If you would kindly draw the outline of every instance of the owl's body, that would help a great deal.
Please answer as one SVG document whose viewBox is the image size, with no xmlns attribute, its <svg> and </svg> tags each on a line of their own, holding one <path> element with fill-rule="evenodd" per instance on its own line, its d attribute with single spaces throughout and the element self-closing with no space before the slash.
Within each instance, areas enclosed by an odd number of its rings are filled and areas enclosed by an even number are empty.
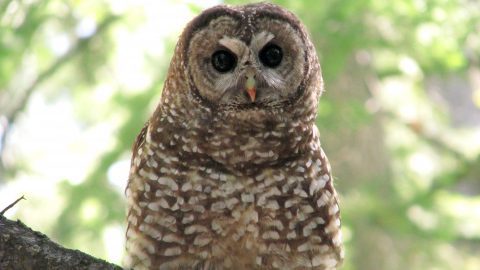
<svg viewBox="0 0 480 270">
<path fill-rule="evenodd" d="M 336 269 L 343 257 L 340 228 L 339 210 L 328 161 L 320 146 L 319 135 L 315 125 L 317 102 L 322 90 L 320 67 L 313 47 L 303 27 L 292 14 L 276 6 L 268 4 L 258 4 L 239 7 L 219 6 L 205 11 L 188 25 L 177 45 L 159 106 L 138 137 L 134 149 L 127 193 L 128 202 L 127 265 L 135 269 Z"/>
</svg>

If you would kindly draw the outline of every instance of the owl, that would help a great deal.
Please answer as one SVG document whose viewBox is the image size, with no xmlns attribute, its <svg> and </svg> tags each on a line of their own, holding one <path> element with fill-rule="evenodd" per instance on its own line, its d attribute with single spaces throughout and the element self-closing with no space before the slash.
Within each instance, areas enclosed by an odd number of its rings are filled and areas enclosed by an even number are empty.
<svg viewBox="0 0 480 270">
<path fill-rule="evenodd" d="M 274 4 L 261 3 L 242 6 L 217 6 L 204 11 L 187 25 L 177 43 L 158 106 L 138 136 L 134 146 L 128 185 L 126 191 L 128 206 L 126 241 L 127 256 L 126 266 L 135 269 L 337 269 L 343 258 L 338 201 L 328 160 L 320 144 L 319 133 L 315 125 L 317 105 L 324 86 L 315 49 L 302 23 L 290 12 Z"/>
</svg>

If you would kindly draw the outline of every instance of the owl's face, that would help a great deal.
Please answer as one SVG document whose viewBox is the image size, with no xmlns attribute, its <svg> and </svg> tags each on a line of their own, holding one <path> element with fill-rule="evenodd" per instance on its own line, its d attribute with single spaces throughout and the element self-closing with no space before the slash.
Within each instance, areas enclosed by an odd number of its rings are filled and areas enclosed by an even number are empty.
<svg viewBox="0 0 480 270">
<path fill-rule="evenodd" d="M 221 11 L 203 13 L 192 22 L 194 28 L 185 51 L 187 71 L 199 95 L 221 110 L 236 109 L 248 110 L 254 108 L 266 109 L 280 106 L 286 102 L 290 101 L 301 92 L 306 70 L 306 50 L 305 37 L 298 27 L 298 21 L 293 23 L 274 12 L 246 8 L 241 10 L 225 7 Z"/>
</svg>

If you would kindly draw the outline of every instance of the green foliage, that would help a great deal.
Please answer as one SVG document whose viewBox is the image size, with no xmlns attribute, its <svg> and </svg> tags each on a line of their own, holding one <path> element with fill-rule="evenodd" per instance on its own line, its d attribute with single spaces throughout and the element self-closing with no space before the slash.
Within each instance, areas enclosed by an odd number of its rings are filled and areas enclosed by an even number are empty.
<svg viewBox="0 0 480 270">
<path fill-rule="evenodd" d="M 480 109 L 480 5 L 475 1 L 428 0 L 424 1 L 278 1 L 274 2 L 291 10 L 305 23 L 316 46 L 322 66 L 326 89 L 320 102 L 317 123 L 322 134 L 322 142 L 330 159 L 340 194 L 346 252 L 345 269 L 478 269 L 480 265 L 480 183 Z M 0 198 L 16 193 L 26 193 L 29 204 L 22 207 L 15 215 L 63 244 L 118 262 L 119 256 L 113 253 L 108 241 L 123 239 L 125 207 L 123 192 L 128 172 L 114 173 L 119 164 L 128 163 L 131 145 L 159 99 L 165 75 L 180 27 L 205 7 L 198 2 L 162 1 L 139 4 L 114 1 L 6 0 L 0 2 Z M 45 118 L 36 116 L 39 101 L 48 110 L 65 101 L 72 112 L 60 111 L 74 123 L 60 122 L 43 138 L 41 129 L 60 119 L 54 113 Z M 61 161 L 76 155 L 78 163 L 61 166 Z M 42 160 L 56 155 L 57 159 L 41 168 Z M 77 173 L 54 174 L 67 166 Z M 55 133 L 64 134 L 80 139 L 61 140 Z M 253 1 L 225 1 L 232 4 L 241 4 Z M 112 228 L 120 228 L 113 238 L 110 233 Z M 41 120 L 42 125 L 29 127 Z M 176 14 L 167 21 L 167 14 Z"/>
</svg>

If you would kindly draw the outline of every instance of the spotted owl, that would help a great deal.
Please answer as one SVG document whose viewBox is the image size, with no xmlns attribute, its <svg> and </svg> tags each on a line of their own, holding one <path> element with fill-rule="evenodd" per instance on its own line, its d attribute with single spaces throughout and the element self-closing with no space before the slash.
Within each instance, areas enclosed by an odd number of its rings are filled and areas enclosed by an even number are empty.
<svg viewBox="0 0 480 270">
<path fill-rule="evenodd" d="M 324 86 L 315 49 L 302 23 L 290 12 L 274 4 L 261 3 L 242 6 L 217 6 L 204 11 L 187 25 L 178 41 L 158 106 L 138 136 L 133 148 L 131 167 L 126 193 L 128 204 L 127 252 L 126 265 L 134 269 L 337 269 L 343 258 L 338 200 L 327 158 L 320 144 L 319 133 L 315 125 L 317 105 Z"/>
</svg>

